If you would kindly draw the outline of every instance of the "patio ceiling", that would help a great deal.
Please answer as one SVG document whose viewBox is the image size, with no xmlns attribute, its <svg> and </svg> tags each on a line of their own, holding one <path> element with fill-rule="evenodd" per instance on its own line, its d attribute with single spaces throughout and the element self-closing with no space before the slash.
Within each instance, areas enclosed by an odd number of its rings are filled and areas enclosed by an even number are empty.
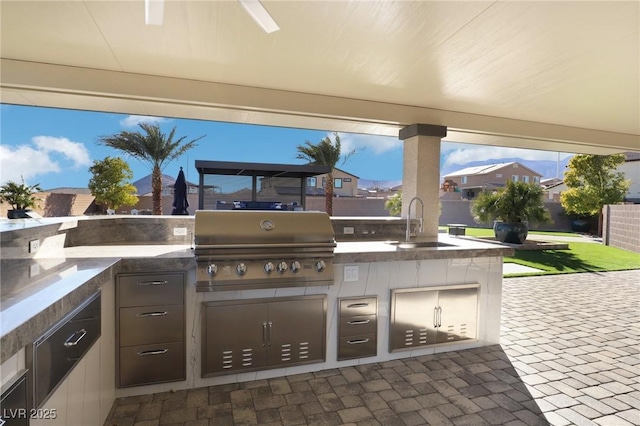
<svg viewBox="0 0 640 426">
<path fill-rule="evenodd" d="M 640 2 L 573 2 L 317 1 L 262 1 L 282 30 L 267 35 L 236 1 L 165 0 L 163 26 L 144 25 L 144 1 L 1 1 L 1 56 L 0 95 L 3 103 L 44 106 L 389 135 L 397 136 L 398 128 L 413 123 L 443 124 L 450 129 L 446 140 L 506 146 L 591 153 L 640 150 Z"/>
</svg>

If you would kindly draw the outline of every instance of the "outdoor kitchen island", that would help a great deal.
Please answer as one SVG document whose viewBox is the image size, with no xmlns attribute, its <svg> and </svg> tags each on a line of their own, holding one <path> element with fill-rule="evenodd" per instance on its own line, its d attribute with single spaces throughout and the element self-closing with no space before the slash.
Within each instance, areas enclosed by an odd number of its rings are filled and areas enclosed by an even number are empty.
<svg viewBox="0 0 640 426">
<path fill-rule="evenodd" d="M 114 389 L 116 397 L 136 395 L 246 381 L 322 370 L 494 344 L 499 341 L 500 314 L 503 256 L 511 254 L 513 249 L 465 238 L 456 238 L 441 234 L 438 247 L 405 248 L 379 241 L 362 241 L 338 242 L 333 257 L 334 283 L 330 285 L 206 292 L 196 292 L 196 265 L 194 253 L 189 244 L 159 245 L 147 242 L 103 245 L 98 243 L 63 248 L 63 254 L 68 262 L 105 259 L 110 266 L 100 269 L 100 273 L 109 272 L 109 276 L 186 271 L 184 299 L 185 313 L 186 380 Z M 202 303 L 253 300 L 269 300 L 318 296 L 323 298 L 326 305 L 323 358 L 317 362 L 284 368 L 273 368 L 202 377 Z M 420 331 L 396 326 L 400 321 L 393 322 L 392 313 L 415 300 L 428 300 L 416 289 L 435 290 L 444 296 L 443 290 L 451 289 L 471 296 L 472 304 L 477 308 L 476 323 L 467 326 L 467 338 L 444 343 L 435 336 L 436 344 L 430 344 L 431 335 L 421 341 Z M 424 316 L 446 325 L 447 306 L 428 306 Z M 368 349 L 361 358 L 357 353 L 340 351 L 340 337 Z M 340 306 L 370 304 L 374 300 L 375 312 L 355 312 L 353 316 L 341 311 Z M 345 327 L 349 322 L 357 324 L 368 320 L 376 324 L 374 328 L 365 326 L 364 338 Z M 22 328 L 18 326 L 15 331 L 3 330 L 2 340 L 23 342 Z M 113 295 L 103 294 L 103 312 L 112 318 L 115 308 Z M 102 342 L 113 345 L 112 327 L 103 327 Z M 397 346 L 398 342 L 406 342 L 412 336 L 414 349 Z M 99 363 L 114 363 L 114 359 L 102 356 Z M 100 352 L 116 354 L 115 346 L 107 351 L 103 345 Z M 113 292 L 114 286 L 102 286 L 102 291 Z M 15 358 L 13 351 L 2 359 Z M 217 325 L 223 330 L 228 325 L 223 322 Z M 32 332 L 33 326 L 24 328 L 25 332 Z M 59 279 L 66 282 L 70 277 L 64 276 Z M 139 218 L 125 218 L 135 222 Z M 113 371 L 113 367 L 100 370 Z M 390 339 L 396 346 L 390 347 Z"/>
<path fill-rule="evenodd" d="M 441 235 L 438 241 L 447 246 L 404 249 L 384 242 L 339 242 L 335 248 L 333 285 L 207 292 L 196 292 L 194 287 L 187 288 L 187 343 L 188 358 L 186 387 L 190 388 L 254 380 L 416 356 L 483 346 L 499 343 L 502 275 L 502 259 L 511 249 L 472 240 Z M 293 299 L 320 295 L 326 296 L 326 341 L 324 346 L 325 360 L 304 365 L 247 372 L 235 371 L 202 378 L 202 310 L 206 303 L 228 301 Z M 454 299 L 451 310 L 471 315 L 466 336 L 450 337 L 450 342 L 440 340 L 430 343 L 432 329 L 421 339 L 419 332 L 402 326 L 400 318 L 416 314 L 400 312 L 401 301 L 407 306 L 424 295 L 446 294 L 448 289 L 454 292 L 471 293 L 473 298 L 457 306 Z M 341 339 L 358 348 L 368 348 L 360 358 L 357 352 L 341 350 Z M 424 319 L 433 320 L 435 305 L 426 305 L 421 314 Z M 151 387 L 145 392 L 155 392 L 183 386 L 178 383 Z M 362 310 L 348 317 L 343 309 L 350 305 Z M 407 342 L 407 346 L 397 347 L 397 333 L 402 333 L 401 343 Z M 366 322 L 362 333 L 353 330 L 354 326 Z M 122 389 L 128 395 L 138 394 L 138 389 Z M 395 346 L 390 346 L 392 337 L 396 342 Z M 224 330 L 225 324 L 220 322 L 219 327 Z M 347 323 L 351 330 L 344 330 Z M 446 308 L 440 310 L 446 316 Z M 423 292 L 415 290 L 433 290 Z"/>
</svg>

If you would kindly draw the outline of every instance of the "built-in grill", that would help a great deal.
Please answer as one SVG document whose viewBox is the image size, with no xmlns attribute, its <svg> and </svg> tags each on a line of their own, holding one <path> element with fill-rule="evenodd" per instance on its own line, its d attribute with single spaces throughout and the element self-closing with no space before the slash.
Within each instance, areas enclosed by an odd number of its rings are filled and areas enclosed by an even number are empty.
<svg viewBox="0 0 640 426">
<path fill-rule="evenodd" d="M 287 287 L 333 285 L 333 259 L 335 243 L 333 230 L 329 216 L 325 213 L 317 212 L 265 211 L 220 211 L 200 210 L 195 213 L 194 235 L 197 266 L 196 291 L 219 291 Z"/>
</svg>

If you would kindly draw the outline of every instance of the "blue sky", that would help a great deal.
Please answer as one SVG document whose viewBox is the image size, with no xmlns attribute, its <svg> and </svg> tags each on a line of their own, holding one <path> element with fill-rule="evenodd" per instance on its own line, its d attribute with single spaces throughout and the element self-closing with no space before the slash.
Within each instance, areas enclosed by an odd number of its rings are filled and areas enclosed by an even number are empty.
<svg viewBox="0 0 640 426">
<path fill-rule="evenodd" d="M 195 148 L 168 164 L 162 172 L 176 177 L 180 167 L 184 168 L 188 180 L 197 182 L 198 176 L 194 166 L 196 160 L 257 162 L 291 164 L 304 164 L 303 160 L 296 159 L 296 147 L 306 141 L 317 143 L 331 132 L 194 120 L 135 116 L 120 114 L 20 106 L 2 104 L 0 108 L 0 184 L 10 180 L 20 182 L 22 176 L 27 184 L 39 183 L 44 190 L 62 187 L 86 187 L 91 176 L 88 170 L 95 160 L 101 160 L 108 156 L 120 156 L 128 162 L 134 174 L 133 182 L 151 173 L 146 165 L 115 150 L 97 144 L 98 137 L 115 134 L 123 130 L 134 131 L 140 129 L 137 125 L 141 120 L 159 122 L 162 129 L 167 133 L 176 126 L 176 136 L 186 135 L 188 140 L 205 135 Z M 364 179 L 385 181 L 402 179 L 402 142 L 395 138 L 369 135 L 340 133 L 344 153 L 356 148 L 358 153 L 339 167 Z M 462 164 L 480 159 L 496 159 L 518 157 L 529 159 L 556 160 L 557 153 L 539 151 L 450 143 L 443 143 L 441 162 Z"/>
</svg>

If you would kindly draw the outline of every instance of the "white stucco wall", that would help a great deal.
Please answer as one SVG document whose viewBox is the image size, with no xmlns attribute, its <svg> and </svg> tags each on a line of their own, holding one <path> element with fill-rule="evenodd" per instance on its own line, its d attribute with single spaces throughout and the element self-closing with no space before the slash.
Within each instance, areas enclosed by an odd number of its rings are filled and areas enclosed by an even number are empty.
<svg viewBox="0 0 640 426">
<path fill-rule="evenodd" d="M 640 199 L 640 161 L 628 161 L 621 165 L 618 169 L 618 171 L 623 172 L 627 179 L 631 180 L 631 185 L 627 193 L 626 197 L 629 199 Z"/>
</svg>

